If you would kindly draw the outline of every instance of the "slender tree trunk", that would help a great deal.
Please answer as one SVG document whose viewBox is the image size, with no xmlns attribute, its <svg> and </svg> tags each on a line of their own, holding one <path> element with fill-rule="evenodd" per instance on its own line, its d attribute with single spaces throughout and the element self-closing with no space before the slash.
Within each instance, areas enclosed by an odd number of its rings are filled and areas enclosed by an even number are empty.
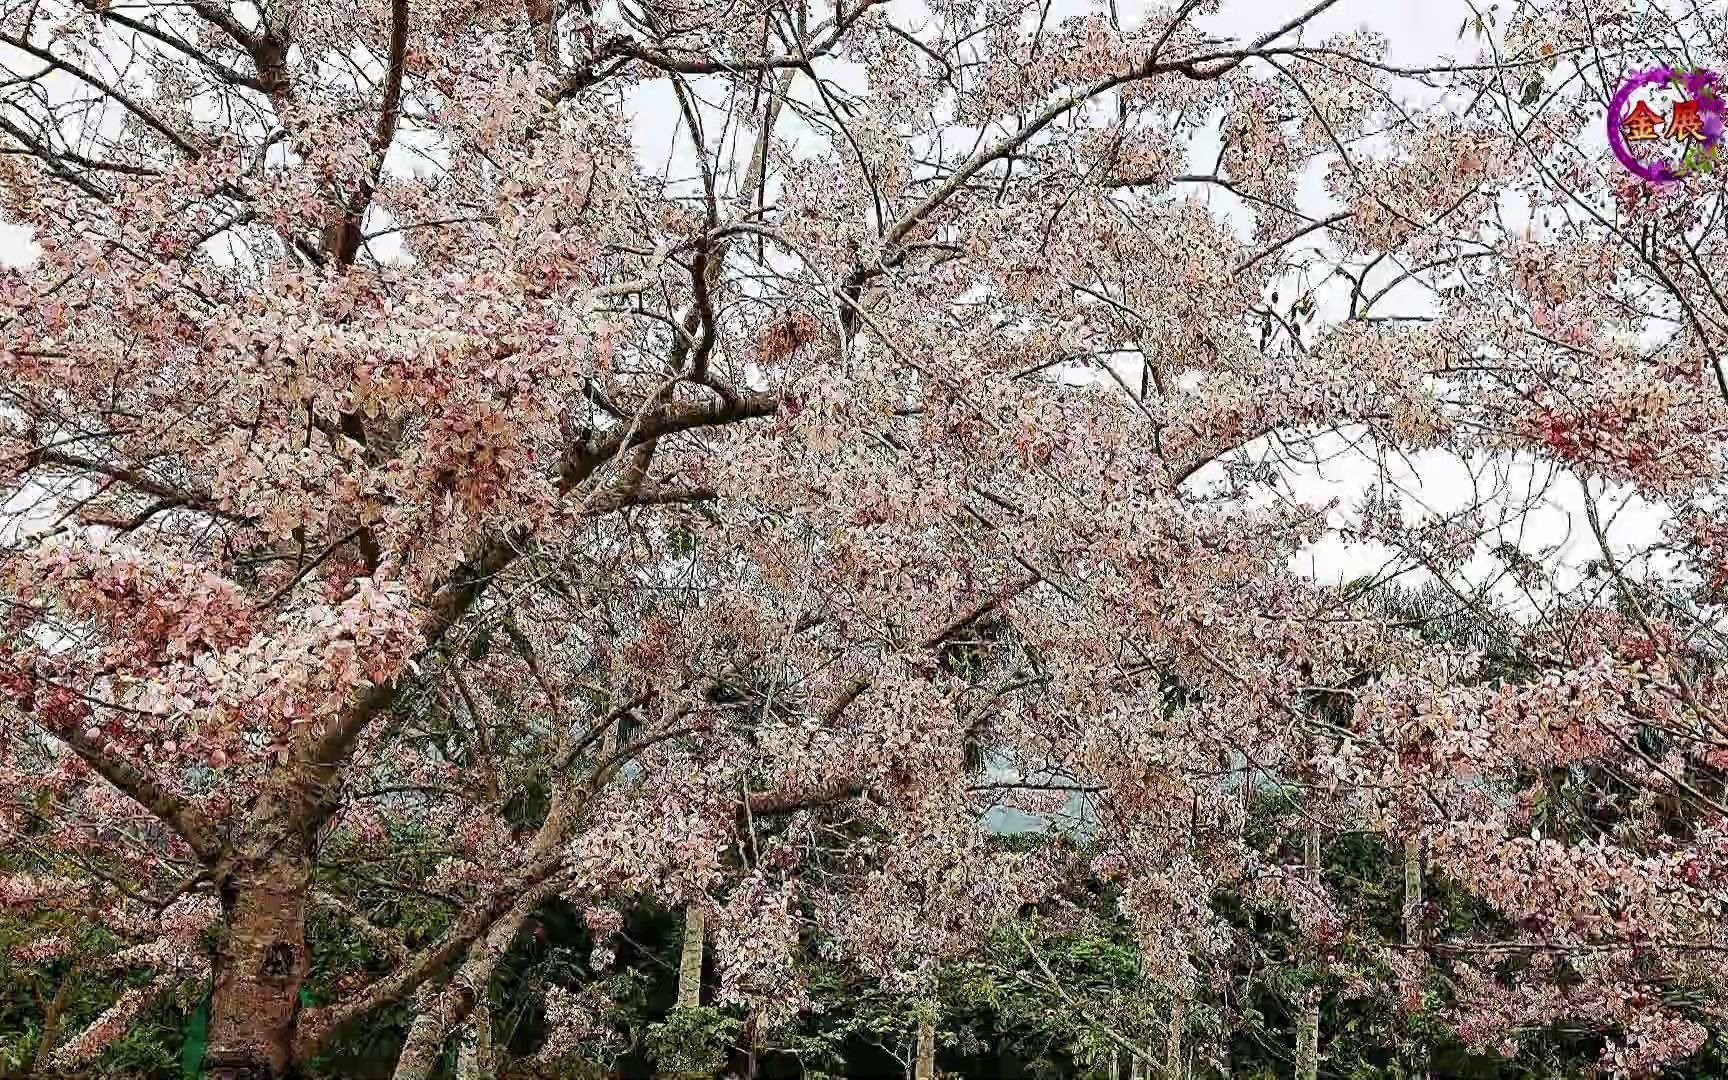
<svg viewBox="0 0 1728 1080">
<path fill-rule="evenodd" d="M 474 1010 L 470 1017 L 459 1048 L 456 1069 L 456 1080 L 492 1080 L 493 1074 L 491 1021 L 489 1007 L 483 1003 Z"/>
<path fill-rule="evenodd" d="M 1119 1053 L 1117 1049 L 1113 1046 L 1110 1052 L 1108 1063 L 1108 1080 L 1120 1080 Z"/>
<path fill-rule="evenodd" d="M 743 1039 L 745 1050 L 745 1067 L 744 1080 L 755 1080 L 758 1072 L 758 1062 L 761 1040 L 756 1017 L 751 1015 L 744 1022 Z"/>
<path fill-rule="evenodd" d="M 35 1075 L 38 1065 L 47 1061 L 51 1056 L 58 1038 L 60 1022 L 78 972 L 77 962 L 75 960 L 59 981 L 54 995 L 46 1007 L 41 1035 L 32 1054 L 23 1063 L 18 1075 L 25 1080 Z"/>
<path fill-rule="evenodd" d="M 1172 1004 L 1166 1035 L 1165 1052 L 1162 1072 L 1166 1080 L 1183 1080 L 1183 1042 L 1189 998 L 1194 988 L 1176 982 L 1172 987 Z M 1190 821 L 1184 849 L 1191 852 L 1195 845 L 1199 822 L 1199 805 L 1197 795 L 1190 805 Z"/>
<path fill-rule="evenodd" d="M 1187 998 L 1179 993 L 1173 1000 L 1172 1011 L 1166 1038 L 1166 1053 L 1164 1065 L 1164 1074 L 1167 1080 L 1183 1080 L 1183 1036 L 1186 1018 Z"/>
<path fill-rule="evenodd" d="M 1423 874 L 1421 844 L 1420 838 L 1412 838 L 1404 842 L 1404 892 L 1403 927 L 1405 945 L 1418 946 L 1422 945 L 1421 922 L 1421 910 L 1423 903 Z"/>
<path fill-rule="evenodd" d="M 1320 1011 L 1317 988 L 1309 988 L 1300 1008 L 1297 1024 L 1295 1062 L 1297 1080 L 1317 1080 Z M 1320 839 L 1317 831 L 1311 829 L 1303 835 L 1303 855 L 1304 877 L 1308 882 L 1317 883 L 1320 875 Z"/>
<path fill-rule="evenodd" d="M 686 908 L 684 935 L 679 968 L 677 1006 L 681 1008 L 693 1008 L 701 1005 L 701 986 L 705 939 L 705 915 L 699 907 L 691 905 Z"/>
<path fill-rule="evenodd" d="M 933 1022 L 928 1018 L 919 1020 L 916 1055 L 915 1080 L 935 1080 L 935 1032 Z"/>
<path fill-rule="evenodd" d="M 431 1074 L 450 1032 L 475 1010 L 486 1003 L 492 976 L 524 923 L 556 890 L 554 883 L 546 882 L 529 890 L 493 925 L 484 938 L 472 947 L 466 959 L 433 1005 L 420 1011 L 412 1023 L 397 1062 L 393 1080 L 423 1080 Z"/>
<path fill-rule="evenodd" d="M 394 1073 L 394 1080 L 424 1080 L 436 1063 L 447 1038 L 478 1007 L 485 1004 L 493 974 L 527 918 L 558 890 L 556 878 L 545 880 L 525 891 L 468 950 L 466 959 L 431 1006 L 420 1011 L 412 1022 Z M 526 863 L 535 866 L 551 854 L 571 829 L 579 802 L 561 782 L 553 787 L 547 814 L 528 849 Z"/>
<path fill-rule="evenodd" d="M 207 1074 L 216 1080 L 273 1080 L 297 1075 L 294 1046 L 301 987 L 309 965 L 305 939 L 305 918 L 312 863 L 302 841 L 292 836 L 262 847 L 264 853 L 246 858 L 219 884 L 224 928 L 214 959 L 209 1041 L 205 1061 Z"/>
<path fill-rule="evenodd" d="M 1420 836 L 1407 839 L 1404 844 L 1404 894 L 1403 927 L 1404 943 L 1413 948 L 1420 948 L 1423 943 L 1422 917 L 1423 897 L 1423 871 L 1422 842 Z M 1416 1075 L 1425 1079 L 1429 1074 L 1426 1049 L 1417 1046 Z"/>
</svg>

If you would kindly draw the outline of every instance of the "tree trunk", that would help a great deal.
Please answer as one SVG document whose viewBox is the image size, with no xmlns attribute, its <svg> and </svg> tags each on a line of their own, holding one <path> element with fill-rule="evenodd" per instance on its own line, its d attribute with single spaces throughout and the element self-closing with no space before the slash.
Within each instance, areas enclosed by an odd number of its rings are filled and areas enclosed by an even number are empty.
<svg viewBox="0 0 1728 1080">
<path fill-rule="evenodd" d="M 491 1028 L 489 1007 L 483 1003 L 476 1008 L 470 1017 L 459 1047 L 456 1069 L 456 1080 L 492 1080 L 493 1070 L 491 1047 Z"/>
<path fill-rule="evenodd" d="M 1168 1080 L 1183 1080 L 1183 1042 L 1190 987 L 1181 983 L 1172 984 L 1172 997 L 1171 1012 L 1167 1028 L 1162 1075 Z M 1194 848 L 1199 821 L 1198 796 L 1190 803 L 1190 823 L 1184 847 L 1189 851 Z"/>
<path fill-rule="evenodd" d="M 208 1049 L 205 1058 L 206 1074 L 216 1080 L 274 1080 L 297 1075 L 294 1046 L 301 987 L 309 965 L 305 939 L 305 914 L 311 875 L 311 862 L 303 846 L 290 838 L 238 866 L 219 884 L 224 923 L 214 962 Z"/>
<path fill-rule="evenodd" d="M 485 1006 L 493 974 L 525 922 L 555 891 L 553 883 L 542 883 L 525 893 L 470 951 L 467 958 L 434 1003 L 417 1014 L 410 1027 L 393 1074 L 394 1080 L 423 1080 L 431 1074 L 450 1033 L 476 1009 Z"/>
<path fill-rule="evenodd" d="M 1296 1080 L 1316 1080 L 1317 1074 L 1320 1013 L 1318 988 L 1308 988 L 1301 1004 L 1297 1024 L 1295 1060 Z M 1320 840 L 1317 832 L 1311 829 L 1303 835 L 1303 863 L 1305 880 L 1316 885 L 1320 877 Z"/>
<path fill-rule="evenodd" d="M 1423 903 L 1423 884 L 1421 842 L 1419 838 L 1412 838 L 1404 842 L 1404 893 L 1403 927 L 1405 944 L 1412 946 L 1421 946 L 1421 910 Z"/>
<path fill-rule="evenodd" d="M 450 1034 L 477 1008 L 485 1006 L 493 974 L 528 918 L 558 890 L 556 878 L 529 887 L 493 922 L 481 938 L 468 948 L 466 958 L 434 1002 L 420 1010 L 411 1024 L 393 1075 L 394 1080 L 421 1080 L 430 1075 Z M 539 865 L 565 838 L 580 804 L 562 782 L 553 787 L 546 816 L 527 851 L 526 865 Z"/>
<path fill-rule="evenodd" d="M 683 945 L 680 958 L 677 1001 L 677 1006 L 681 1008 L 692 1008 L 700 1006 L 702 973 L 704 957 L 705 915 L 699 907 L 690 904 L 686 910 Z"/>
<path fill-rule="evenodd" d="M 915 1080 L 934 1080 L 935 1072 L 935 1034 L 933 1022 L 929 1019 L 921 1019 L 918 1028 L 915 1073 Z"/>
<path fill-rule="evenodd" d="M 25 1080 L 35 1075 L 38 1064 L 49 1061 L 59 1035 L 59 1026 L 65 1007 L 69 1003 L 70 993 L 78 973 L 78 964 L 75 960 L 60 979 L 53 997 L 46 1007 L 41 1034 L 34 1051 L 23 1063 L 18 1075 Z"/>
<path fill-rule="evenodd" d="M 1420 948 L 1423 943 L 1422 912 L 1423 902 L 1423 875 L 1422 842 L 1420 836 L 1407 839 L 1404 844 L 1404 896 L 1403 925 L 1404 943 L 1413 948 Z M 1426 1048 L 1419 1045 L 1414 1048 L 1416 1076 L 1426 1078 L 1429 1074 Z"/>
<path fill-rule="evenodd" d="M 1183 1038 L 1186 1016 L 1187 1002 L 1186 997 L 1179 992 L 1173 1001 L 1170 1021 L 1166 1039 L 1166 1054 L 1164 1066 L 1164 1074 L 1167 1080 L 1182 1080 L 1184 1072 L 1183 1067 Z"/>
<path fill-rule="evenodd" d="M 756 1016 L 753 1015 L 745 1019 L 743 1037 L 746 1054 L 744 1080 L 756 1080 L 761 1039 Z"/>
<path fill-rule="evenodd" d="M 530 26 L 534 58 L 537 62 L 554 67 L 558 59 L 558 52 L 556 30 L 557 14 L 554 0 L 527 0 L 527 9 Z"/>
</svg>

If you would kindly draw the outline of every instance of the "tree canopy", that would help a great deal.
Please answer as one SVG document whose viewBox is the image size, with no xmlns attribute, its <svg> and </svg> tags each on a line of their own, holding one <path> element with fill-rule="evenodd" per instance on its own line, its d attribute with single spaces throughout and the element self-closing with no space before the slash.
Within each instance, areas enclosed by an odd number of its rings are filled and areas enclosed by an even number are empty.
<svg viewBox="0 0 1728 1080">
<path fill-rule="evenodd" d="M 0 272 L 0 911 L 5 963 L 38 979 L 29 1066 L 72 1073 L 115 1066 L 158 1009 L 203 1010 L 189 1053 L 215 1076 L 284 1078 L 323 1071 L 334 1047 L 416 1080 L 490 1032 L 498 992 L 537 1017 L 516 1058 L 599 1061 L 646 956 L 627 931 L 645 909 L 695 916 L 712 952 L 708 1001 L 653 1020 L 668 1054 L 809 1030 L 838 970 L 924 1028 L 970 965 L 1006 964 L 1075 1012 L 1124 964 L 1165 1033 L 1111 1031 L 1162 1067 L 1215 1071 L 1251 1016 L 1247 957 L 1277 965 L 1297 1073 L 1311 1076 L 1341 1002 L 1368 1001 L 1387 1041 L 1419 1013 L 1470 1054 L 1536 1055 L 1557 1030 L 1582 1034 L 1565 1052 L 1625 1076 L 1706 1060 L 1723 1015 L 1728 924 L 1728 677 L 1721 666 L 1728 516 L 1720 498 L 1728 422 L 1728 226 L 1719 171 L 1649 182 L 1622 166 L 1601 125 L 1628 71 L 1728 69 L 1725 5 L 1524 0 L 1467 18 L 1455 62 L 1400 66 L 1374 32 L 1321 33 L 1331 0 L 1222 34 L 1216 0 L 1150 6 L 933 1 L 575 0 L 0 1 L 0 212 L 31 245 Z M 569 972 L 526 976 L 523 958 L 549 935 L 589 947 Z M 1340 499 L 1312 483 L 1346 459 L 1372 475 Z M 1083 1024 L 1063 1054 L 1096 1057 L 1112 1039 Z M 1082 927 L 1093 955 L 1039 936 Z M 1003 842 L 1007 811 L 1046 825 Z"/>
</svg>

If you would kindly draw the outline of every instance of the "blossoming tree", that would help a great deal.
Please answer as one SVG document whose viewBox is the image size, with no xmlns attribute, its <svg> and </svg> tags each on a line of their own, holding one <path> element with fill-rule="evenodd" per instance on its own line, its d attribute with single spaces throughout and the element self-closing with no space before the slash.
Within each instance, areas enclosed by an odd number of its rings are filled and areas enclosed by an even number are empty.
<svg viewBox="0 0 1728 1080">
<path fill-rule="evenodd" d="M 159 992 L 210 979 L 209 1067 L 226 1076 L 295 1075 L 343 1028 L 394 1002 L 416 1005 L 396 1075 L 426 1076 L 538 906 L 560 895 L 615 932 L 613 905 L 641 895 L 706 912 L 726 995 L 772 1020 L 797 1007 L 792 957 L 810 934 L 886 976 L 913 978 L 1078 871 L 1121 878 L 1150 977 L 1195 996 L 1231 943 L 1208 900 L 1220 886 L 1291 912 L 1317 949 L 1364 934 L 1302 853 L 1343 829 L 1380 834 L 1496 913 L 1473 939 L 1374 940 L 1407 991 L 1436 963 L 1463 980 L 1456 1021 L 1484 1045 L 1563 1017 L 1606 1031 L 1606 1064 L 1630 1072 L 1692 1053 L 1721 1004 L 1728 893 L 1723 677 L 1715 662 L 1728 524 L 1714 499 L 1728 414 L 1722 189 L 1704 175 L 1650 188 L 1585 137 L 1626 65 L 1724 54 L 1720 4 L 1671 19 L 1628 3 L 1558 1 L 1464 29 L 1481 60 L 1424 70 L 1394 67 L 1373 35 L 1320 36 L 1332 0 L 1229 39 L 1210 29 L 1216 2 L 1058 15 L 1035 3 L 566 3 L 42 2 L 0 8 L 0 194 L 36 250 L 0 278 L 1 599 L 0 904 L 73 912 L 134 943 L 104 961 L 156 973 L 49 1055 L 68 1069 L 89 1060 Z M 430 826 L 443 842 L 433 873 L 400 888 L 434 892 L 456 912 L 442 936 L 336 1001 L 306 1004 L 307 918 L 333 837 L 376 838 L 402 820 Z M 1459 510 L 1414 515 L 1389 496 L 1318 506 L 1286 482 L 1339 445 L 1379 461 L 1451 455 L 1491 479 Z M 1097 820 L 1085 854 L 994 852 L 980 815 L 1048 788 L 1084 789 Z M 1596 559 L 1585 574 L 1518 536 L 1542 493 L 1516 470 L 1567 486 Z M 1495 648 L 1436 644 L 1381 594 L 1419 573 Z M 1268 780 L 1300 787 L 1285 852 L 1243 841 L 1244 792 Z M 1330 536 L 1385 556 L 1345 588 L 1293 569 L 1311 543 Z M 1614 511 L 1633 494 L 1666 517 L 1665 535 L 1629 548 Z M 555 1053 L 582 1039 L 580 1003 L 557 999 Z"/>
</svg>

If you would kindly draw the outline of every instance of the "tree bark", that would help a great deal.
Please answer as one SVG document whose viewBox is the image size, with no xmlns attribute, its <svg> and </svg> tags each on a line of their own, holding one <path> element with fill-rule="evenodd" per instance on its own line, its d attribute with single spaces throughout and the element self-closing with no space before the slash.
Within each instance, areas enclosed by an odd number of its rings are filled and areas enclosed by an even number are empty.
<svg viewBox="0 0 1728 1080">
<path fill-rule="evenodd" d="M 432 1006 L 419 1012 L 411 1025 L 393 1075 L 393 1080 L 423 1080 L 431 1074 L 450 1032 L 486 1001 L 492 977 L 528 916 L 535 912 L 556 890 L 554 883 L 543 883 L 526 892 L 470 951 L 469 955 Z"/>
<path fill-rule="evenodd" d="M 935 1033 L 933 1021 L 927 1018 L 920 1020 L 918 1029 L 915 1071 L 915 1080 L 934 1080 L 935 1072 Z"/>
<path fill-rule="evenodd" d="M 60 1022 L 78 972 L 77 961 L 74 961 L 59 981 L 54 995 L 46 1007 L 41 1035 L 33 1053 L 25 1059 L 18 1075 L 24 1080 L 34 1076 L 38 1065 L 49 1060 L 58 1039 Z"/>
<path fill-rule="evenodd" d="M 533 54 L 535 61 L 556 68 L 558 57 L 558 46 L 556 33 L 557 13 L 554 0 L 527 0 L 526 6 L 530 25 Z"/>
<path fill-rule="evenodd" d="M 458 1053 L 456 1069 L 456 1080 L 492 1080 L 493 1073 L 490 1010 L 483 1002 L 473 1012 L 466 1027 Z"/>
<path fill-rule="evenodd" d="M 1297 1080 L 1316 1080 L 1317 1075 L 1320 1014 L 1318 988 L 1309 988 L 1301 1005 L 1297 1023 L 1295 1061 Z M 1317 832 L 1311 829 L 1303 835 L 1303 856 L 1304 880 L 1317 886 L 1320 876 L 1320 840 Z"/>
<path fill-rule="evenodd" d="M 1422 842 L 1420 836 L 1407 839 L 1404 844 L 1404 906 L 1402 924 L 1405 945 L 1418 949 L 1423 943 L 1422 912 L 1423 902 L 1423 871 Z M 1426 1048 L 1418 1046 L 1414 1048 L 1416 1058 L 1416 1075 L 1424 1079 L 1429 1075 Z"/>
<path fill-rule="evenodd" d="M 1412 838 L 1404 842 L 1404 892 L 1403 927 L 1405 945 L 1420 946 L 1422 942 L 1421 921 L 1421 910 L 1423 902 L 1423 884 L 1421 842 L 1419 838 Z"/>
<path fill-rule="evenodd" d="M 701 1005 L 701 986 L 705 939 L 705 915 L 699 907 L 691 905 L 686 908 L 684 935 L 679 967 L 677 1006 L 681 1008 L 693 1008 Z"/>
<path fill-rule="evenodd" d="M 214 958 L 209 1041 L 205 1061 L 207 1074 L 216 1080 L 276 1080 L 297 1075 L 294 1049 L 302 983 L 309 965 L 304 933 L 311 864 L 309 854 L 296 837 L 289 837 L 242 862 L 219 882 L 224 930 Z"/>
<path fill-rule="evenodd" d="M 1186 1018 L 1187 998 L 1178 992 L 1173 1001 L 1170 1021 L 1166 1039 L 1166 1056 L 1164 1066 L 1164 1073 L 1167 1080 L 1183 1080 L 1183 1036 Z"/>
<path fill-rule="evenodd" d="M 559 887 L 559 879 L 536 873 L 520 895 L 505 909 L 495 920 L 487 920 L 485 934 L 466 950 L 468 955 L 437 999 L 414 1018 L 397 1063 L 394 1080 L 422 1080 L 430 1074 L 449 1035 L 486 1001 L 493 973 L 525 922 Z M 554 784 L 546 817 L 527 850 L 527 865 L 539 868 L 554 858 L 579 813 L 583 800 L 563 781 Z"/>
</svg>

